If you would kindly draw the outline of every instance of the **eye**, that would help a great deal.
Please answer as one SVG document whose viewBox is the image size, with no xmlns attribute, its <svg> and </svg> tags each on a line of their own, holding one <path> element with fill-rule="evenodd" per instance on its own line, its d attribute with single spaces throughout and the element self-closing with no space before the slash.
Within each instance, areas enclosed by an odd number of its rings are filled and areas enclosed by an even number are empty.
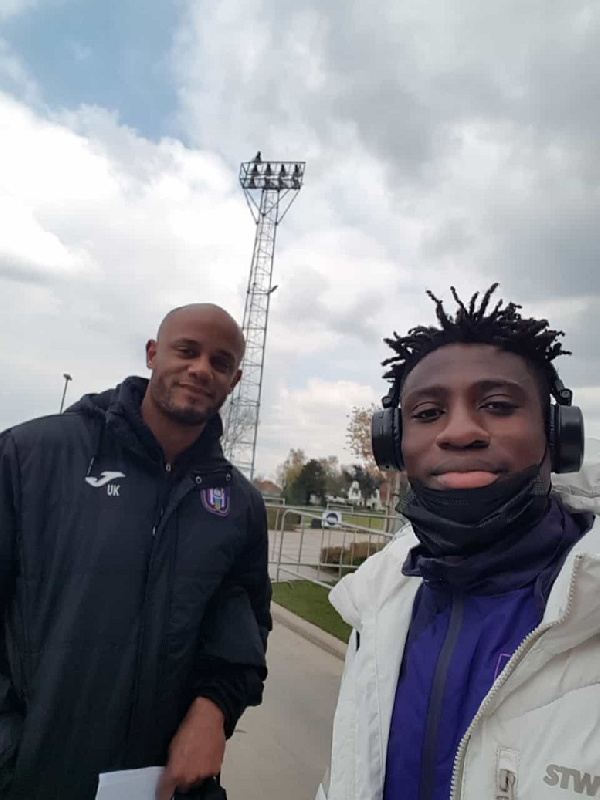
<svg viewBox="0 0 600 800">
<path fill-rule="evenodd" d="M 189 347 L 183 346 L 178 348 L 178 353 L 185 358 L 190 358 L 194 357 L 194 351 Z"/>
<path fill-rule="evenodd" d="M 212 362 L 214 368 L 220 372 L 226 373 L 231 371 L 232 367 L 231 362 L 226 359 L 214 359 Z"/>
<path fill-rule="evenodd" d="M 490 400 L 482 403 L 482 408 L 487 409 L 495 415 L 498 416 L 511 416 L 518 407 L 515 403 L 507 400 Z"/>
<path fill-rule="evenodd" d="M 435 421 L 440 418 L 443 412 L 440 408 L 432 407 L 427 408 L 415 411 L 411 416 L 414 419 L 426 423 Z"/>
</svg>

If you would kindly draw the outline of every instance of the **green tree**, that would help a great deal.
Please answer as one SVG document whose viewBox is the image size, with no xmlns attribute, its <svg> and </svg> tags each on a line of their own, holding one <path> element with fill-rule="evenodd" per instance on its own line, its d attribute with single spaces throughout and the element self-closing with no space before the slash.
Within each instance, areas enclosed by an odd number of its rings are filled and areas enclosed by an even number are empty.
<svg viewBox="0 0 600 800">
<path fill-rule="evenodd" d="M 322 463 L 315 459 L 311 459 L 307 463 L 303 465 L 297 477 L 286 490 L 286 502 L 296 505 L 309 505 L 312 497 L 316 496 L 321 504 L 324 505 L 326 498 L 326 474 Z"/>
<path fill-rule="evenodd" d="M 343 471 L 340 466 L 337 456 L 330 456 L 328 457 L 319 459 L 319 462 L 323 467 L 325 473 L 326 491 L 326 495 L 335 497 L 344 496 L 347 491 L 347 483 L 345 479 Z"/>
</svg>

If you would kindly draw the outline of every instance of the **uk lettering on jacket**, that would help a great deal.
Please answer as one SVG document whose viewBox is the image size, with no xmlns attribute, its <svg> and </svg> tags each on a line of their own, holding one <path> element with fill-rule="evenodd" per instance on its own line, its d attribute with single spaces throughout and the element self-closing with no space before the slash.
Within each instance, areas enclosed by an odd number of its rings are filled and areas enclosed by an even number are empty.
<svg viewBox="0 0 600 800">
<path fill-rule="evenodd" d="M 600 445 L 584 439 L 582 414 L 553 367 L 561 335 L 544 320 L 525 319 L 514 304 L 489 303 L 494 289 L 461 303 L 452 316 L 435 297 L 439 328 L 421 327 L 389 340 L 395 355 L 388 361 L 391 389 L 373 420 L 373 451 L 379 466 L 405 470 L 408 485 L 400 506 L 403 519 L 390 543 L 332 588 L 329 600 L 352 629 L 334 721 L 330 768 L 317 793 L 317 800 L 573 800 L 600 794 Z"/>
</svg>

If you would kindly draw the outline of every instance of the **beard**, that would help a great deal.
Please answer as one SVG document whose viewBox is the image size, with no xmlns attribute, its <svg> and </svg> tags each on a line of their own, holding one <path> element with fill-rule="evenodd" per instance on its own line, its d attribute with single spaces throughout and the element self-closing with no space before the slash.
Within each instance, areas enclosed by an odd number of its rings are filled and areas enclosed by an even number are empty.
<svg viewBox="0 0 600 800">
<path fill-rule="evenodd" d="M 184 405 L 176 402 L 174 398 L 175 389 L 169 387 L 162 381 L 158 381 L 149 387 L 154 402 L 164 415 L 174 422 L 184 426 L 195 427 L 205 424 L 218 413 L 226 399 L 205 408 L 197 408 L 192 404 Z"/>
</svg>

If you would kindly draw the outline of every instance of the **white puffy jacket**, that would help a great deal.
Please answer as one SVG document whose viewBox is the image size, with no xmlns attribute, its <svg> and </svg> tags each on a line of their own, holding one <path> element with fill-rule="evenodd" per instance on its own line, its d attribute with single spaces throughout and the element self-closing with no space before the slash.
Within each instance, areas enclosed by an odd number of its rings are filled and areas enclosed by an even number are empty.
<svg viewBox="0 0 600 800">
<path fill-rule="evenodd" d="M 525 639 L 487 694 L 461 743 L 455 760 L 452 800 L 566 800 L 600 796 L 600 522 L 597 518 L 593 527 L 571 551 L 551 591 L 542 623 Z M 399 671 L 413 604 L 421 579 L 403 576 L 401 570 L 409 549 L 417 543 L 411 528 L 407 525 L 384 550 L 370 558 L 354 573 L 343 579 L 332 591 L 329 600 L 354 630 L 349 644 L 334 723 L 331 768 L 317 795 L 317 800 L 382 800 L 388 737 Z M 573 510 L 589 510 L 600 515 L 600 466 L 591 466 L 576 475 L 554 477 L 554 489 Z"/>
</svg>

